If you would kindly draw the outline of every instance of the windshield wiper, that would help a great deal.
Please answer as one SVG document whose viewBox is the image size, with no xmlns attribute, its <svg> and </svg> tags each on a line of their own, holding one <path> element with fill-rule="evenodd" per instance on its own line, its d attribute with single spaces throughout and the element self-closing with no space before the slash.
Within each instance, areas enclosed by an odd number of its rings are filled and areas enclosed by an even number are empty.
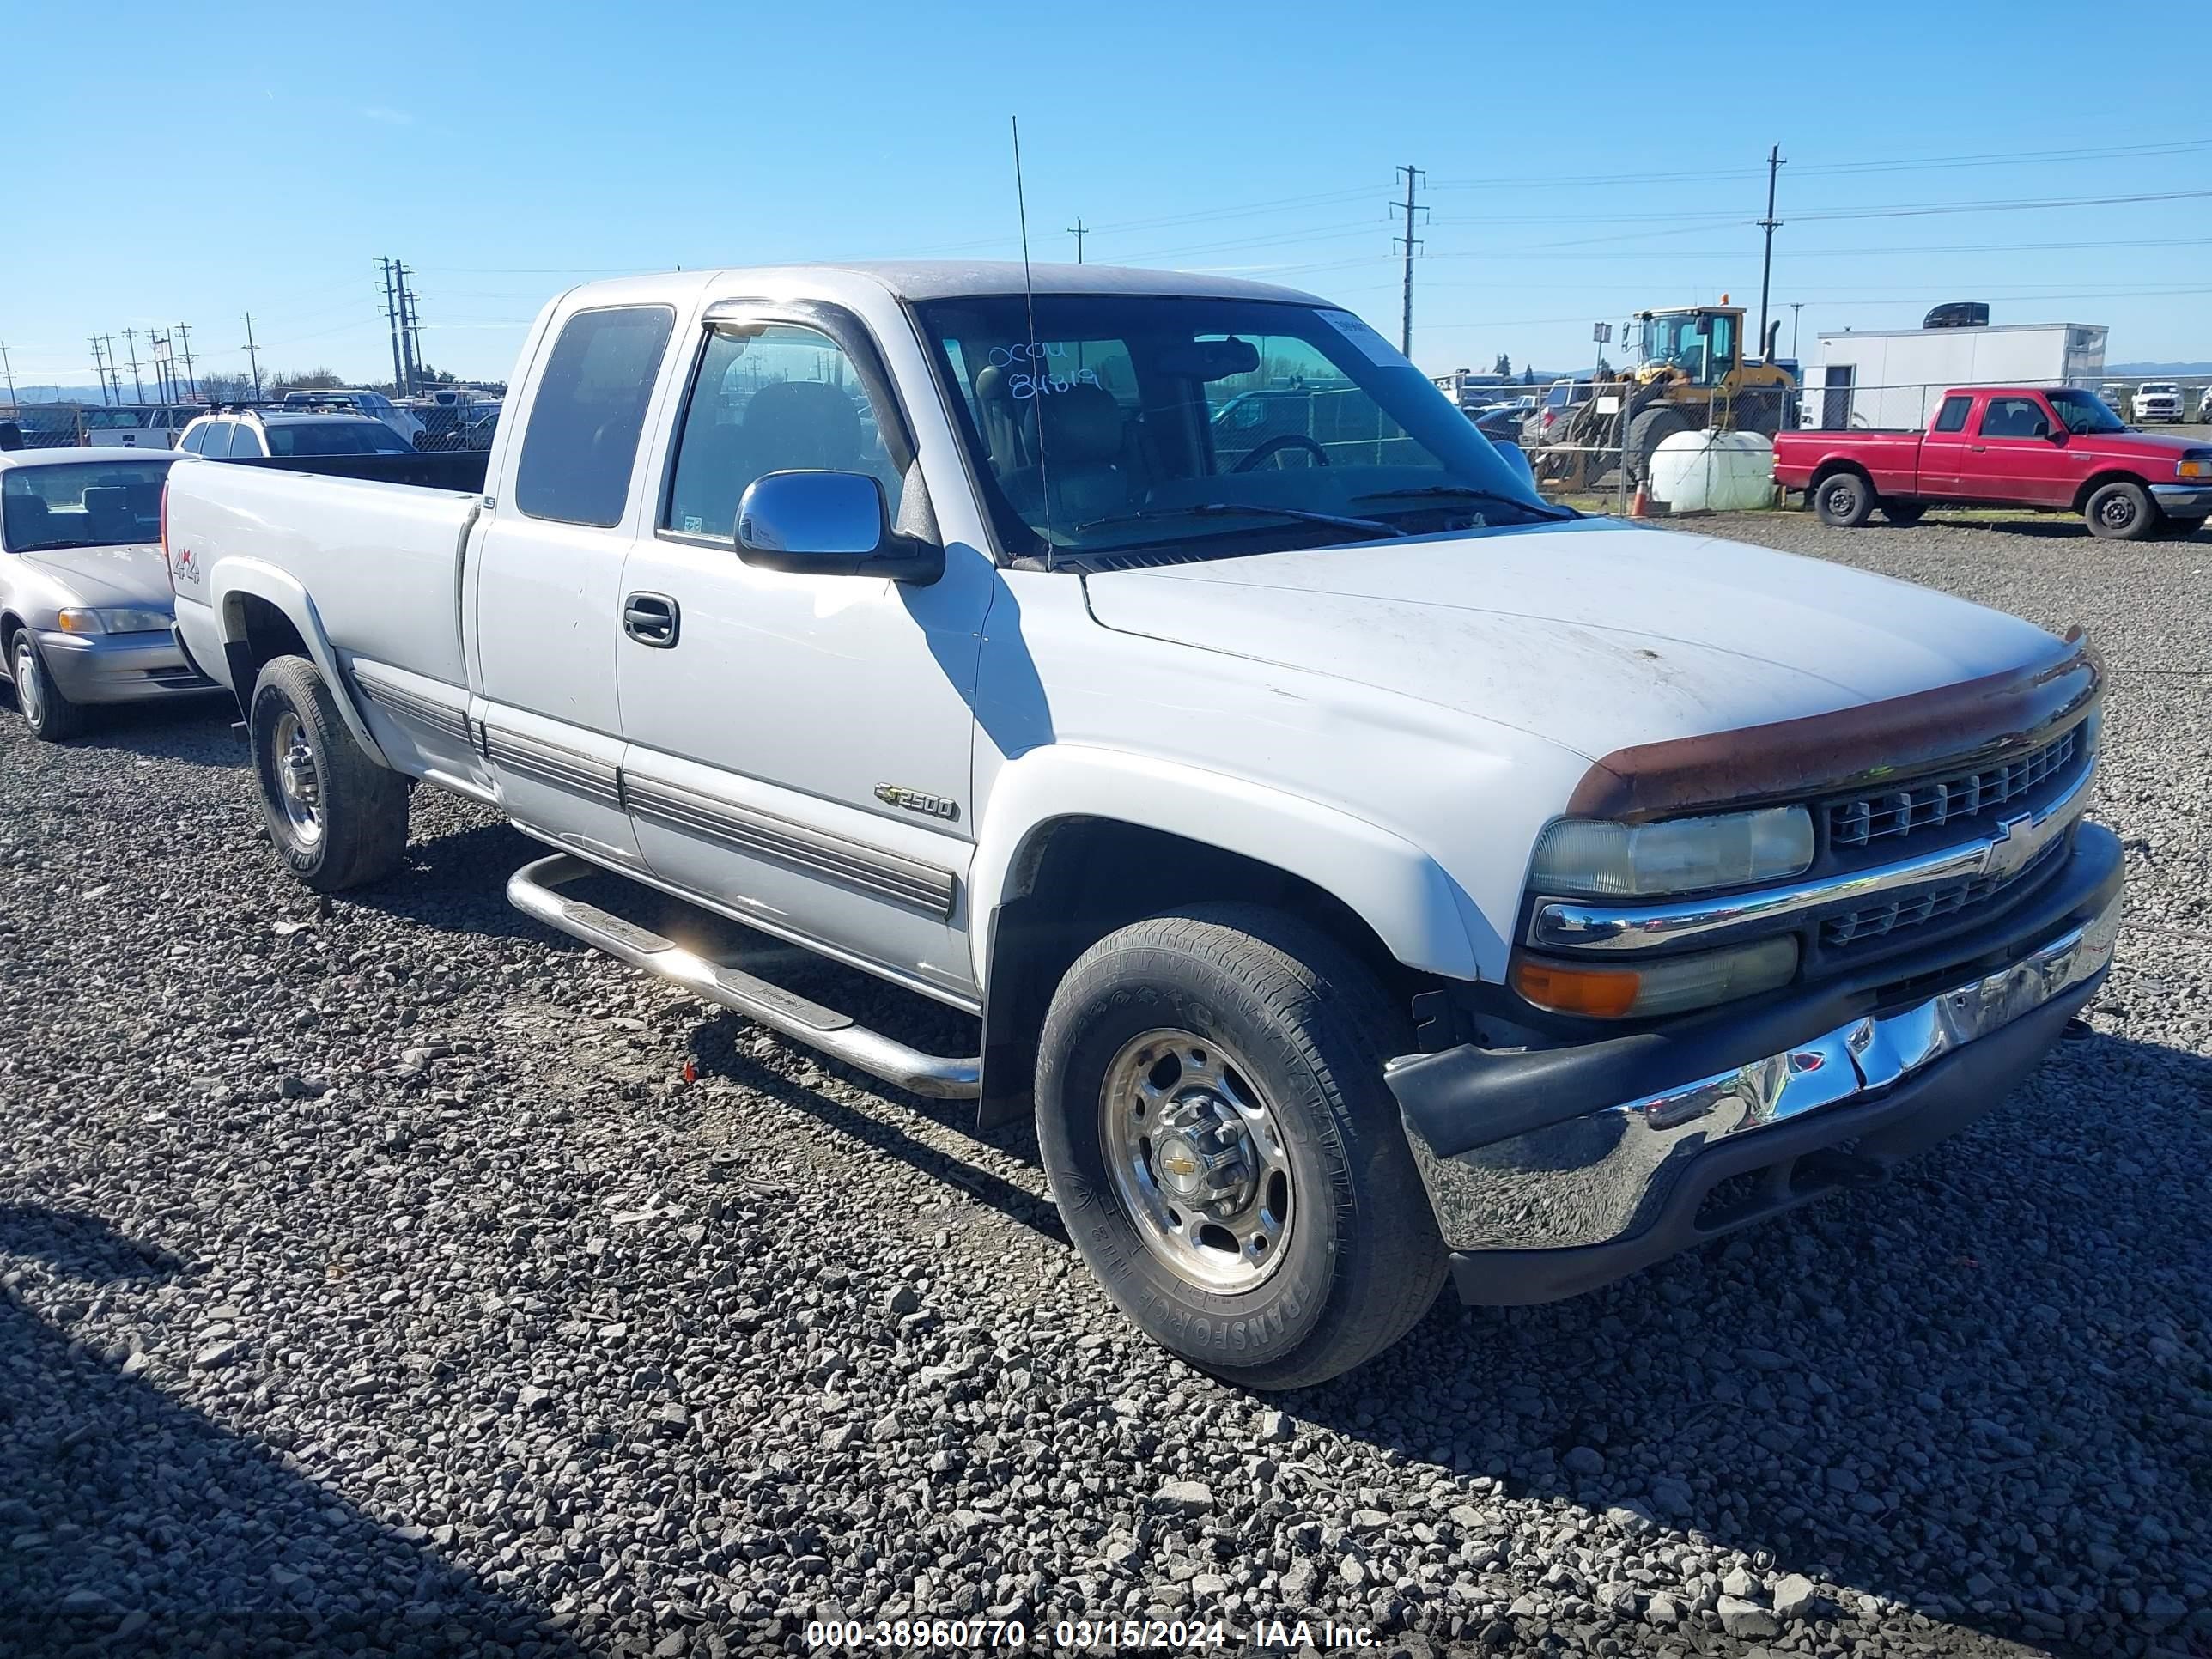
<svg viewBox="0 0 2212 1659">
<path fill-rule="evenodd" d="M 1208 502 L 1189 506 L 1153 507 L 1109 515 L 1079 524 L 1075 527 L 1078 534 L 1115 525 L 1157 520 L 1166 517 L 1251 516 L 1321 525 L 1380 538 L 1398 538 L 1407 532 L 1380 520 L 1282 507 Z"/>
<path fill-rule="evenodd" d="M 1416 498 L 1449 498 L 1480 501 L 1499 504 L 1545 519 L 1565 520 L 1582 516 L 1571 508 L 1540 506 L 1506 494 L 1468 485 L 1426 485 L 1372 492 L 1353 498 L 1360 501 Z"/>
</svg>

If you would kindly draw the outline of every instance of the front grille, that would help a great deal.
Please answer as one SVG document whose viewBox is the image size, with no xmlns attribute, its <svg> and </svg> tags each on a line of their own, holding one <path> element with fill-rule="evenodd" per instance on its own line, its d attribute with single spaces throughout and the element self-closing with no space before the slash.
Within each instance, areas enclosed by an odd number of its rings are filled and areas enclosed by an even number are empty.
<svg viewBox="0 0 2212 1659">
<path fill-rule="evenodd" d="M 1973 770 L 1923 780 L 1899 788 L 1827 803 L 1824 808 L 1830 847 L 1836 849 L 1858 848 L 1887 837 L 1904 836 L 1976 815 L 2024 796 L 2047 780 L 2069 770 L 2087 744 L 2087 726 L 2078 726 L 2018 759 Z"/>
<path fill-rule="evenodd" d="M 2008 877 L 1982 876 L 1917 890 L 1885 903 L 1874 904 L 1826 917 L 1821 923 L 1820 941 L 1828 947 L 1839 948 L 1884 937 L 1899 930 L 1951 915 L 1988 899 L 2002 888 L 2033 878 L 2065 854 L 2069 839 L 2061 835 L 2024 866 Z"/>
</svg>

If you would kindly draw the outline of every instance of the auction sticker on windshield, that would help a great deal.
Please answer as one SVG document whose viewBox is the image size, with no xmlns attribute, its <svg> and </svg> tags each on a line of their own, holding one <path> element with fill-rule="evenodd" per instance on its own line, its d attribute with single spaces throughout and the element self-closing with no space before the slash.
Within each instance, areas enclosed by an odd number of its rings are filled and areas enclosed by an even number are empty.
<svg viewBox="0 0 2212 1659">
<path fill-rule="evenodd" d="M 1387 367 L 1407 366 L 1408 361 L 1377 331 L 1354 313 L 1342 310 L 1323 309 L 1316 313 L 1358 348 L 1372 362 Z"/>
</svg>

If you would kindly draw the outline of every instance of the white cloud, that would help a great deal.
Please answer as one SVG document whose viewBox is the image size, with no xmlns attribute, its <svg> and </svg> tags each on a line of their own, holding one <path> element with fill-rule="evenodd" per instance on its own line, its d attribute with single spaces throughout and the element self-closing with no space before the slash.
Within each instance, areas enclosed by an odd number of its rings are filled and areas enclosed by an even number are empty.
<svg viewBox="0 0 2212 1659">
<path fill-rule="evenodd" d="M 371 106 L 362 109 L 362 114 L 370 119 L 387 125 L 404 126 L 413 125 L 415 118 L 409 112 L 381 106 Z"/>
</svg>

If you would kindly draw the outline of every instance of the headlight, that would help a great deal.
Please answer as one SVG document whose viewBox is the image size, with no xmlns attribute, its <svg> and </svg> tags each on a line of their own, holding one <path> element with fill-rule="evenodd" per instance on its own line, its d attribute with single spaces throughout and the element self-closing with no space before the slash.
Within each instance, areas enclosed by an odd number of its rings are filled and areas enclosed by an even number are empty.
<svg viewBox="0 0 2212 1659">
<path fill-rule="evenodd" d="M 2212 458 L 2190 458 L 2180 460 L 2177 465 L 2177 476 L 2182 478 L 2197 479 L 2212 478 Z"/>
<path fill-rule="evenodd" d="M 1556 1012 L 1602 1018 L 1648 1018 L 1732 1002 L 1787 984 L 1797 970 L 1798 946 L 1796 939 L 1784 936 L 1740 946 L 1647 961 L 1634 965 L 1595 964 L 1522 954 L 1515 959 L 1510 977 L 1515 990 L 1533 1006 Z"/>
<path fill-rule="evenodd" d="M 82 635 L 167 631 L 173 626 L 173 617 L 170 611 L 147 608 L 126 607 L 98 608 L 70 607 L 58 611 L 58 623 L 64 632 Z"/>
<path fill-rule="evenodd" d="M 1561 820 L 1549 826 L 1535 850 L 1531 886 L 1547 895 L 1628 897 L 1683 893 L 1790 877 L 1809 868 L 1815 848 L 1811 815 L 1801 805 L 1636 825 L 1592 820 Z"/>
</svg>

